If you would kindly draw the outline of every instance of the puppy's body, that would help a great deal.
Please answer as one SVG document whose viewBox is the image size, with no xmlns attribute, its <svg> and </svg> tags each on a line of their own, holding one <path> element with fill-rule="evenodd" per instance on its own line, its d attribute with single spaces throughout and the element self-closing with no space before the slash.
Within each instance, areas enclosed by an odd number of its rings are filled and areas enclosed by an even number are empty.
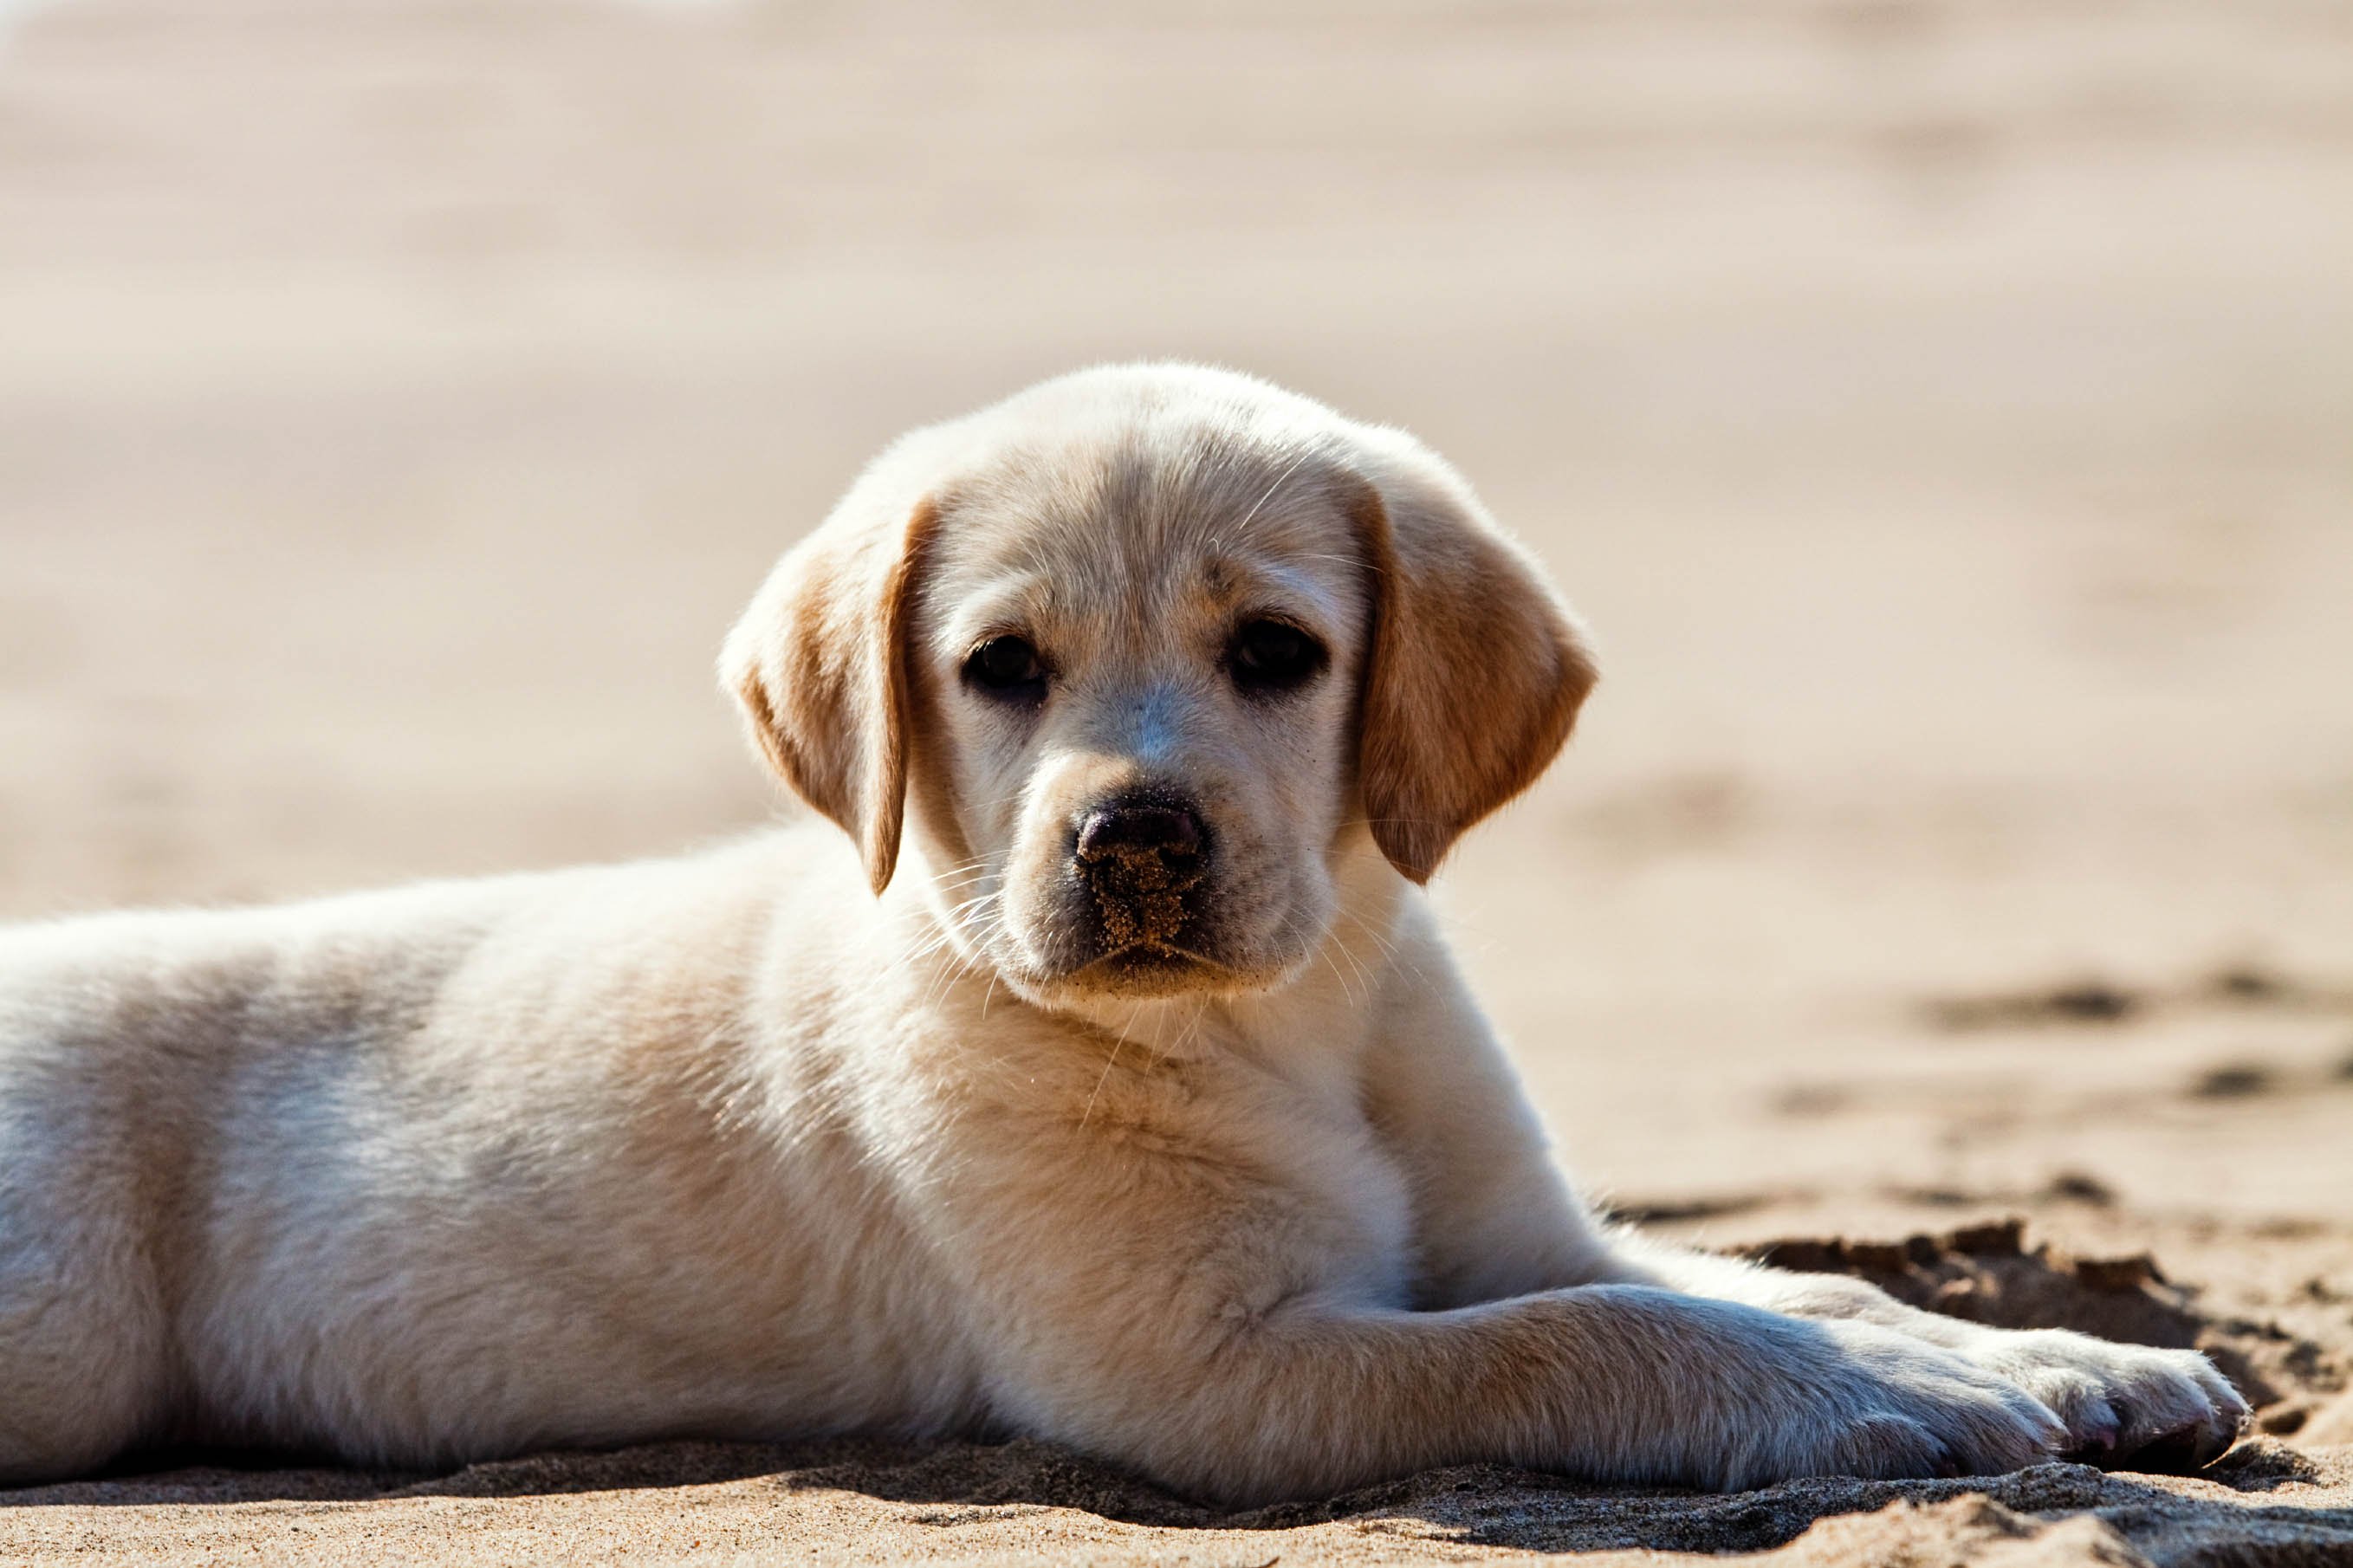
<svg viewBox="0 0 2353 1568">
<path fill-rule="evenodd" d="M 1239 1500 L 1306 1492 L 1467 1458 L 1510 1459 L 1596 1477 L 1731 1486 L 1836 1468 L 1890 1475 L 2015 1467 L 2054 1447 L 2213 1446 L 2244 1409 L 2199 1358 L 1928 1320 L 1866 1289 L 1664 1252 L 1597 1231 L 1553 1170 L 1528 1108 L 1413 889 L 1457 832 L 1522 786 L 1556 749 L 1589 676 L 1573 630 L 1452 480 L 1417 447 L 1239 378 L 1155 369 L 1079 376 L 895 448 L 764 589 L 726 661 L 771 761 L 850 837 L 811 824 L 673 862 L 417 889 L 255 912 L 115 916 L 0 934 L 0 1476 L 56 1477 L 152 1439 L 257 1441 L 412 1464 L 657 1436 L 1024 1431 L 1073 1442 L 1185 1487 Z"/>
</svg>

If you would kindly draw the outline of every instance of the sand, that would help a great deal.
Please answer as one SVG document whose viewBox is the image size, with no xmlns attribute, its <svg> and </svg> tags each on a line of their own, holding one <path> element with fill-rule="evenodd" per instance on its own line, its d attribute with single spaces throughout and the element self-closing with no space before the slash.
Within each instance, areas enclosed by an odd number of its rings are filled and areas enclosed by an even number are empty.
<svg viewBox="0 0 2353 1568">
<path fill-rule="evenodd" d="M 968 1563 L 1128 1561 L 1217 1564 L 1449 1563 L 1574 1552 L 1610 1565 L 1660 1562 L 1659 1552 L 1748 1552 L 1778 1564 L 2341 1563 L 2353 1554 L 2353 1452 L 2303 1454 L 2269 1442 L 2249 1446 L 2206 1479 L 2128 1478 L 2059 1465 L 1985 1482 L 1799 1481 L 1730 1498 L 1604 1489 L 1490 1466 L 1445 1469 L 1318 1503 L 1224 1517 L 1188 1506 L 1070 1454 L 1041 1447 L 767 1449 L 673 1446 L 593 1458 L 525 1460 L 417 1484 L 301 1470 L 258 1478 L 196 1470 L 142 1487 L 101 1483 L 27 1495 L 24 1510 L 0 1519 L 0 1552 L 87 1562 L 232 1562 L 288 1555 L 316 1563 L 906 1561 Z"/>
<path fill-rule="evenodd" d="M 166 1561 L 920 1557 L 1250 1563 L 1484 1557 L 1527 1550 L 1769 1552 L 1824 1563 L 2353 1561 L 2353 31 L 2338 3 L 2007 6 L 1940 0 L 1354 6 L 892 8 L 515 0 L 61 0 L 0 14 L 0 919 L 132 902 L 247 900 L 435 875 L 656 853 L 744 829 L 776 812 L 707 673 L 722 629 L 765 567 L 890 434 L 1077 362 L 1164 353 L 1235 363 L 1429 436 L 1545 557 L 1599 630 L 1608 676 L 1567 761 L 1463 848 L 1440 882 L 1461 948 L 1575 1170 L 1610 1203 L 1712 1246 L 1776 1242 L 1973 1313 L 2109 1311 L 2116 1331 L 2189 1337 L 2261 1381 L 2265 1434 L 2205 1478 L 2034 1475 L 1894 1488 L 1822 1480 L 1730 1500 L 1605 1492 L 1498 1470 L 1451 1471 L 1278 1515 L 1221 1520 L 1041 1448 L 657 1449 L 418 1477 L 200 1468 L 7 1495 L 0 1555 Z M 2027 1223 L 2016 1258 L 1904 1245 L 2015 1215 Z"/>
</svg>

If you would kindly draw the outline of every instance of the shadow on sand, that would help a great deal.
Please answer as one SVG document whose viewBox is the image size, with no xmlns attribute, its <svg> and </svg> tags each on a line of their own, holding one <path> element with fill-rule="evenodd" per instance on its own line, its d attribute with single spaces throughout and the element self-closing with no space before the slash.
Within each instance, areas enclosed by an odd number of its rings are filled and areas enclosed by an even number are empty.
<svg viewBox="0 0 2353 1568">
<path fill-rule="evenodd" d="M 985 1522 L 997 1510 L 1057 1510 L 1156 1529 L 1282 1531 L 1328 1524 L 1395 1522 L 1461 1545 L 1548 1552 L 1620 1550 L 1758 1552 L 1787 1545 L 1824 1520 L 1859 1538 L 1822 1543 L 1832 1558 L 1900 1556 L 1915 1536 L 1957 1544 L 1978 1537 L 1989 1544 L 2065 1528 L 2082 1535 L 2091 1561 L 2121 1543 L 2157 1563 L 2353 1563 L 2353 1459 L 2344 1449 L 2307 1455 L 2266 1438 L 2245 1443 L 2199 1478 L 2158 1479 L 2062 1464 L 1978 1480 L 1877 1482 L 1825 1477 L 1732 1496 L 1601 1487 L 1492 1465 L 1447 1468 L 1325 1500 L 1229 1513 L 1178 1498 L 1113 1468 L 1047 1444 L 898 1444 L 857 1440 L 784 1447 L 676 1443 L 608 1452 L 557 1454 L 477 1466 L 438 1477 L 326 1468 L 243 1468 L 209 1463 L 0 1493 L 0 1507 L 360 1502 L 394 1498 L 509 1499 L 648 1489 L 723 1486 L 789 1494 L 841 1490 L 911 1510 L 909 1522 L 944 1526 Z"/>
</svg>

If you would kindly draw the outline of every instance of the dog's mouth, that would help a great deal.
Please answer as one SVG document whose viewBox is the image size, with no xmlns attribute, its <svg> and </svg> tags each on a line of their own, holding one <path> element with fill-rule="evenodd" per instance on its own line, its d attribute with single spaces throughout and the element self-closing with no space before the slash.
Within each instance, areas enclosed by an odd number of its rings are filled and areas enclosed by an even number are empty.
<svg viewBox="0 0 2353 1568">
<path fill-rule="evenodd" d="M 1176 998 L 1232 998 L 1261 993 L 1282 983 L 1293 971 L 1288 963 L 1264 963 L 1217 954 L 1194 944 L 1203 933 L 1188 927 L 1180 937 L 1154 937 L 1111 942 L 1098 931 L 1093 952 L 1074 955 L 1067 967 L 1020 966 L 1024 972 L 1015 977 L 1017 989 L 1045 1005 L 1097 999 L 1137 1001 Z"/>
<path fill-rule="evenodd" d="M 1225 994 L 1255 988 L 1250 977 L 1228 963 L 1175 942 L 1160 939 L 1139 939 L 1115 946 L 1063 975 L 1057 985 L 1075 993 L 1140 999 L 1184 994 Z"/>
<path fill-rule="evenodd" d="M 1106 952 L 1071 974 L 1074 981 L 1094 976 L 1136 981 L 1157 976 L 1201 976 L 1229 973 L 1226 964 L 1175 943 L 1158 940 L 1138 940 Z"/>
</svg>

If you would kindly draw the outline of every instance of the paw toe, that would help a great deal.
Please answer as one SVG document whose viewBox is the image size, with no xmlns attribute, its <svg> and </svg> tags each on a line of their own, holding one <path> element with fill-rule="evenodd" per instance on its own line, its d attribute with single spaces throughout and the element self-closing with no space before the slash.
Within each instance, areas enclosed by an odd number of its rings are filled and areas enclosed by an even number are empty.
<svg viewBox="0 0 2353 1568">
<path fill-rule="evenodd" d="M 2095 1461 L 2104 1468 L 2150 1474 L 2187 1475 L 2206 1467 L 2229 1445 L 2211 1422 L 2200 1421 L 2167 1431 Z"/>
<path fill-rule="evenodd" d="M 2242 1426 L 2244 1404 L 2233 1394 L 2228 1404 L 2212 1400 L 2201 1388 L 2194 1407 L 2185 1411 L 2179 1402 L 2168 1401 L 2165 1409 L 2137 1415 L 2125 1411 L 2125 1436 L 2106 1457 L 2091 1461 L 2108 1468 L 2162 1474 L 2186 1474 L 2205 1468 L 2230 1447 Z"/>
<path fill-rule="evenodd" d="M 2075 1404 L 2066 1414 L 2068 1431 L 2058 1456 L 2071 1462 L 2099 1465 L 2114 1455 L 2123 1438 L 2124 1423 L 2108 1401 L 2094 1394 Z"/>
</svg>

